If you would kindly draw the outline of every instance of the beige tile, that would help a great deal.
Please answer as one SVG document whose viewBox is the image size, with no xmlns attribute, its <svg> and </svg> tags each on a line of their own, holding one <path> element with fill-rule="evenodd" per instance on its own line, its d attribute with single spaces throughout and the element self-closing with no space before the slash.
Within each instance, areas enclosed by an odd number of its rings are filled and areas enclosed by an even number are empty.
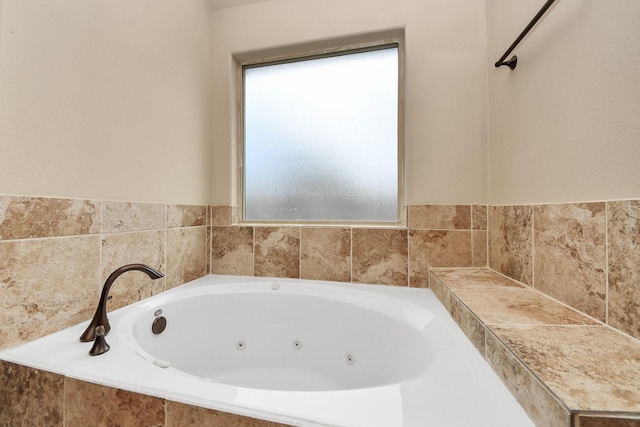
<svg viewBox="0 0 640 427">
<path fill-rule="evenodd" d="M 231 206 L 211 206 L 211 213 L 212 217 L 211 221 L 211 225 L 216 226 L 231 226 Z"/>
<path fill-rule="evenodd" d="M 239 224 L 243 218 L 242 209 L 238 206 L 231 206 L 230 209 L 230 216 L 231 224 Z"/>
<path fill-rule="evenodd" d="M 608 256 L 609 276 L 609 314 L 608 323 L 613 326 L 635 337 L 640 339 L 640 199 L 635 201 L 608 202 L 608 226 L 609 252 Z"/>
<path fill-rule="evenodd" d="M 478 317 L 455 295 L 451 295 L 450 302 L 451 307 L 450 312 L 452 317 L 470 341 L 483 356 L 485 353 L 485 337 L 486 331 L 484 326 Z"/>
<path fill-rule="evenodd" d="M 300 278 L 300 227 L 255 227 L 255 234 L 254 273 L 256 276 L 267 277 Z"/>
<path fill-rule="evenodd" d="M 199 427 L 203 426 L 214 427 L 274 427 L 285 426 L 283 424 L 227 413 L 210 409 L 193 406 L 175 402 L 167 401 L 166 423 L 166 427 Z"/>
<path fill-rule="evenodd" d="M 65 388 L 64 392 L 65 404 L 65 427 L 85 427 L 89 425 L 93 427 L 127 426 L 165 427 L 165 401 L 159 398 L 136 393 L 81 381 L 65 377 Z"/>
<path fill-rule="evenodd" d="M 501 289 L 507 287 L 516 287 L 521 288 L 523 286 L 515 281 L 487 268 L 452 269 L 442 268 L 436 268 L 431 271 L 450 289 L 454 290 L 470 288 L 473 289 L 489 289 L 496 288 Z"/>
<path fill-rule="evenodd" d="M 351 281 L 351 230 L 347 228 L 331 227 L 303 227 L 301 231 L 301 278 L 306 279 L 323 280 L 347 282 Z"/>
<path fill-rule="evenodd" d="M 209 254 L 207 227 L 193 227 L 167 230 L 166 243 L 167 248 L 166 261 L 166 288 L 169 289 L 204 276 L 207 274 L 208 258 Z"/>
<path fill-rule="evenodd" d="M 164 204 L 150 203 L 124 202 L 107 201 L 103 203 L 103 224 L 102 233 L 108 233 L 137 231 L 154 230 L 165 229 L 166 208 Z"/>
<path fill-rule="evenodd" d="M 408 227 L 412 230 L 428 230 L 471 229 L 471 207 L 468 205 L 413 205 L 408 207 Z"/>
<path fill-rule="evenodd" d="M 565 427 L 570 426 L 570 413 L 546 387 L 542 385 L 530 371 L 522 365 L 504 345 L 490 332 L 486 333 L 486 359 L 503 382 L 537 426 L 552 427 Z"/>
<path fill-rule="evenodd" d="M 399 229 L 381 229 L 353 228 L 352 233 L 352 281 L 359 283 L 384 284 L 403 286 L 408 286 L 407 243 L 407 231 Z"/>
<path fill-rule="evenodd" d="M 489 210 L 489 266 L 499 272 L 528 285 L 533 285 L 533 210 L 531 206 L 492 206 Z"/>
<path fill-rule="evenodd" d="M 605 203 L 559 204 L 534 206 L 534 225 L 535 259 L 534 266 L 535 288 L 559 300 L 600 320 L 605 322 L 606 270 L 606 231 Z"/>
<path fill-rule="evenodd" d="M 254 276 L 253 260 L 254 254 L 253 248 L 254 232 L 254 227 L 220 227 L 214 226 L 212 229 L 212 273 L 217 274 L 242 275 Z"/>
<path fill-rule="evenodd" d="M 0 240 L 79 235 L 100 233 L 101 204 L 97 201 L 34 197 L 6 196 L 0 196 Z"/>
<path fill-rule="evenodd" d="M 102 243 L 102 284 L 112 272 L 126 264 L 138 263 L 145 264 L 161 272 L 166 275 L 165 260 L 165 231 L 143 231 L 145 232 L 122 233 L 108 234 L 103 236 Z M 138 271 L 130 271 L 121 275 L 112 285 L 110 294 L 113 298 L 109 303 L 108 310 L 113 310 L 159 293 L 165 290 L 165 278 L 151 280 L 145 273 Z"/>
<path fill-rule="evenodd" d="M 207 206 L 201 205 L 172 205 L 174 204 L 166 206 L 167 211 L 166 228 L 192 227 L 199 226 L 207 226 Z"/>
<path fill-rule="evenodd" d="M 0 313 L 0 347 L 5 348 L 26 342 L 80 322 L 90 318 L 97 303 L 100 268 L 100 238 L 97 234 L 90 236 L 66 237 L 0 242 L 0 299 L 2 306 Z"/>
<path fill-rule="evenodd" d="M 605 326 L 519 326 L 490 326 L 491 330 L 572 410 L 587 410 L 630 412 L 640 412 L 640 342 L 625 336 Z"/>
<path fill-rule="evenodd" d="M 450 291 L 434 273 L 430 271 L 429 280 L 429 287 L 434 293 L 447 310 L 451 314 L 451 300 L 452 296 Z"/>
<path fill-rule="evenodd" d="M 477 267 L 484 267 L 488 266 L 488 249 L 487 245 L 488 239 L 488 235 L 487 231 L 472 231 L 472 266 Z"/>
<path fill-rule="evenodd" d="M 472 205 L 472 230 L 487 230 L 487 215 L 488 207 L 485 205 Z"/>
<path fill-rule="evenodd" d="M 0 361 L 0 426 L 31 426 L 64 427 L 64 377 L 60 375 L 19 365 L 4 361 Z"/>
<path fill-rule="evenodd" d="M 409 230 L 409 257 L 411 282 L 411 286 L 420 287 L 425 287 L 427 279 L 427 267 L 467 267 L 471 266 L 471 231 L 445 230 Z"/>
<path fill-rule="evenodd" d="M 617 414 L 576 414 L 575 418 L 574 427 L 640 427 L 640 414 Z"/>
<path fill-rule="evenodd" d="M 563 325 L 594 325 L 598 323 L 592 319 L 531 289 L 523 288 L 509 287 L 507 288 L 479 289 L 459 289 L 455 291 L 456 296 L 474 312 L 485 324 L 540 324 Z"/>
</svg>

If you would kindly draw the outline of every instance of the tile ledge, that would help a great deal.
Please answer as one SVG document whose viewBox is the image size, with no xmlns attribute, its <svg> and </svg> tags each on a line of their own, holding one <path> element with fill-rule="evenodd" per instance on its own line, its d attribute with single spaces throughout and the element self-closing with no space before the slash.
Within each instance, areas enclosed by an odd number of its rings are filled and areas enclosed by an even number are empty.
<svg viewBox="0 0 640 427">
<path fill-rule="evenodd" d="M 429 268 L 429 284 L 432 289 L 432 274 L 442 286 L 445 293 L 435 292 L 438 297 L 452 315 L 452 299 L 462 305 L 479 323 L 485 334 L 490 334 L 499 341 L 516 360 L 571 414 L 571 426 L 578 426 L 581 419 L 597 414 L 605 419 L 613 418 L 625 421 L 636 421 L 640 419 L 640 411 L 618 410 L 610 410 L 598 407 L 596 403 L 590 409 L 573 408 L 568 404 L 554 391 L 554 387 L 543 380 L 535 368 L 521 358 L 511 345 L 495 333 L 494 327 L 545 327 L 557 328 L 561 327 L 567 332 L 573 330 L 582 331 L 586 328 L 598 328 L 618 333 L 620 342 L 632 342 L 638 345 L 640 359 L 640 340 L 628 335 L 621 331 L 599 321 L 535 289 L 487 267 L 462 267 L 458 268 L 446 267 Z M 477 289 L 494 289 L 514 287 L 522 287 L 533 290 L 542 295 L 551 303 L 556 304 L 560 303 L 595 321 L 597 323 L 580 325 L 550 323 L 546 324 L 518 323 L 498 323 L 485 321 L 479 314 L 475 312 L 456 295 L 456 282 L 463 283 L 466 288 L 473 287 Z M 486 348 L 477 348 L 483 355 L 487 360 Z M 464 331 L 465 328 L 454 315 L 454 319 Z M 594 364 L 599 362 L 594 359 Z"/>
</svg>

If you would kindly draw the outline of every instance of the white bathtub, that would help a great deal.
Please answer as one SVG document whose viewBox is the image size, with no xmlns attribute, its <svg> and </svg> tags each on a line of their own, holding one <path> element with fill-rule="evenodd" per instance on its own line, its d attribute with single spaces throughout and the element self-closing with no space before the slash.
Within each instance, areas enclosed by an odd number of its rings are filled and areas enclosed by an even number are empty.
<svg viewBox="0 0 640 427">
<path fill-rule="evenodd" d="M 109 314 L 112 330 L 107 338 L 112 350 L 100 356 L 88 356 L 91 343 L 80 343 L 78 339 L 87 322 L 1 353 L 0 358 L 96 383 L 220 410 L 296 425 L 367 426 L 492 426 L 532 426 L 532 422 L 459 329 L 430 290 L 283 279 L 211 275 Z M 159 317 L 166 318 L 166 329 L 160 334 L 152 333 L 152 323 Z"/>
</svg>

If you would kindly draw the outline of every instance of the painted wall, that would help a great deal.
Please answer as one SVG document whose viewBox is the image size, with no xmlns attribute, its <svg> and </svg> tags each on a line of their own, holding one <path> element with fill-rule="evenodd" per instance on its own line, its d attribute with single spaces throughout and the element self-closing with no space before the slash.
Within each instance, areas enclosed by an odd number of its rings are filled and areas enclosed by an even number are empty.
<svg viewBox="0 0 640 427">
<path fill-rule="evenodd" d="M 640 24 L 640 2 L 633 0 L 602 1 L 598 0 L 559 0 L 516 50 L 519 60 L 516 70 L 512 71 L 505 67 L 493 70 L 493 65 L 542 6 L 542 0 L 487 0 L 489 78 L 490 204 L 515 204 L 590 201 L 635 198 L 640 197 Z"/>
<path fill-rule="evenodd" d="M 210 195 L 211 104 L 210 6 L 208 0 L 141 0 L 131 1 L 67 0 L 61 1 L 1 0 L 0 5 L 0 194 L 57 196 L 62 197 L 183 203 L 208 203 Z"/>
<path fill-rule="evenodd" d="M 461 0 L 274 0 L 213 11 L 214 94 L 214 112 L 213 203 L 220 205 L 236 204 L 236 180 L 236 66 L 235 56 L 252 56 L 246 53 L 269 49 L 278 52 L 292 45 L 342 38 L 390 29 L 404 29 L 406 45 L 405 56 L 405 112 L 405 203 L 410 204 L 465 204 L 485 201 L 487 168 L 486 159 L 486 39 L 484 2 L 472 2 Z"/>
</svg>

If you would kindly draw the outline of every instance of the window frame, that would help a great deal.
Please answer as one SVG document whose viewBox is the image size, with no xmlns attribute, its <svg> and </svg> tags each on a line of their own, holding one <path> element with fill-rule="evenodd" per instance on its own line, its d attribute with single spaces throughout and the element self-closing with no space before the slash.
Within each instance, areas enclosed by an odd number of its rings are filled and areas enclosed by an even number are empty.
<svg viewBox="0 0 640 427">
<path fill-rule="evenodd" d="M 337 44 L 330 47 L 310 49 L 303 46 L 297 48 L 289 48 L 286 54 L 269 55 L 269 51 L 253 53 L 250 59 L 237 60 L 237 135 L 236 148 L 237 162 L 236 169 L 238 214 L 233 223 L 244 225 L 270 225 L 281 226 L 285 225 L 352 226 L 391 227 L 406 228 L 406 209 L 404 201 L 404 55 L 404 45 L 402 37 L 386 37 L 369 42 Z M 397 46 L 398 58 L 397 144 L 397 169 L 398 173 L 397 182 L 397 213 L 395 221 L 382 221 L 316 220 L 245 220 L 245 184 L 244 180 L 245 138 L 244 109 L 245 104 L 244 81 L 244 68 L 253 68 L 262 66 L 282 64 L 384 49 Z"/>
</svg>

